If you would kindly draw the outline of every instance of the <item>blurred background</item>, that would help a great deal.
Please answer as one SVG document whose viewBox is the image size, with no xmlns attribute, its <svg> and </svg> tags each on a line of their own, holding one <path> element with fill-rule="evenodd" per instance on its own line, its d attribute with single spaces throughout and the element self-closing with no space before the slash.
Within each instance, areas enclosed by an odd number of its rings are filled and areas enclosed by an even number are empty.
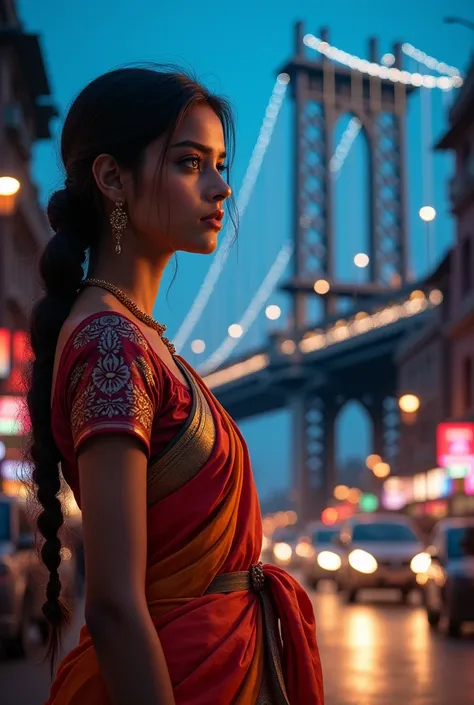
<svg viewBox="0 0 474 705">
<path fill-rule="evenodd" d="M 210 388 L 236 419 L 249 445 L 264 518 L 263 560 L 279 562 L 306 585 L 316 610 L 328 705 L 369 705 L 474 703 L 474 635 L 474 255 L 474 13 L 471 0 L 400 2 L 394 4 L 341 0 L 322 9 L 311 3 L 290 4 L 279 0 L 216 7 L 207 2 L 158 5 L 151 0 L 66 3 L 55 0 L 0 0 L 0 704 L 41 704 L 48 692 L 47 668 L 39 664 L 45 632 L 40 613 L 44 576 L 36 560 L 21 476 L 29 471 L 21 457 L 28 426 L 20 411 L 24 397 L 23 377 L 30 361 L 26 333 L 31 304 L 41 294 L 36 274 L 37 255 L 51 234 L 43 211 L 50 193 L 64 184 L 58 157 L 58 138 L 67 106 L 87 82 L 110 68 L 140 62 L 180 64 L 233 103 L 237 122 L 237 152 L 230 177 L 240 216 L 239 236 L 224 230 L 217 253 L 208 258 L 179 254 L 177 277 L 166 295 L 174 270 L 168 272 L 154 314 L 166 324 L 179 352 L 201 372 Z M 77 610 L 65 647 L 75 644 L 84 606 L 80 513 L 66 486 L 62 495 L 69 514 L 62 579 Z"/>
</svg>

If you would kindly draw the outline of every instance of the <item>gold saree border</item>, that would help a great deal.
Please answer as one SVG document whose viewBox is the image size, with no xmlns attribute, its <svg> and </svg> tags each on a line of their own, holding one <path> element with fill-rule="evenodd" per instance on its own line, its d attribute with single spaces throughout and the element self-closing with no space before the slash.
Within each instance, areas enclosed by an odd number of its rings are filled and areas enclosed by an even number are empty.
<svg viewBox="0 0 474 705">
<path fill-rule="evenodd" d="M 152 459 L 148 468 L 147 489 L 147 503 L 149 508 L 158 502 L 180 489 L 198 474 L 210 458 L 214 447 L 216 436 L 215 424 L 211 409 L 202 391 L 184 364 L 176 356 L 175 361 L 189 384 L 193 399 L 193 405 L 189 416 L 182 429 L 159 456 Z"/>
</svg>

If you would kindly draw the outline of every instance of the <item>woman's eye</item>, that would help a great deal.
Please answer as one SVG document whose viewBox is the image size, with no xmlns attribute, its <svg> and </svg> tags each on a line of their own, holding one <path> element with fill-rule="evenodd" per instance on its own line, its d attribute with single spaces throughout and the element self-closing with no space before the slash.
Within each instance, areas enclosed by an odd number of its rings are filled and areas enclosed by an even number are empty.
<svg viewBox="0 0 474 705">
<path fill-rule="evenodd" d="M 200 157 L 195 156 L 193 157 L 188 157 L 183 160 L 182 159 L 182 163 L 189 167 L 193 170 L 199 170 L 201 162 L 201 161 Z"/>
<path fill-rule="evenodd" d="M 224 163 L 217 165 L 217 170 L 221 173 L 226 172 L 228 168 L 228 165 Z"/>
</svg>

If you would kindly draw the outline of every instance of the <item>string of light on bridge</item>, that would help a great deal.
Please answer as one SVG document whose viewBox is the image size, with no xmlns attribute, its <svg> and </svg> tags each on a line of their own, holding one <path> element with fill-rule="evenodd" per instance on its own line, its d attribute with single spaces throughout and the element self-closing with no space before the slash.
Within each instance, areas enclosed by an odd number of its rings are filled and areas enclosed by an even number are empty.
<svg viewBox="0 0 474 705">
<path fill-rule="evenodd" d="M 415 290 L 403 301 L 386 307 L 371 314 L 359 312 L 347 320 L 339 320 L 324 330 L 308 332 L 299 342 L 289 339 L 280 342 L 280 350 L 281 354 L 290 356 L 298 352 L 305 354 L 321 350 L 394 323 L 401 319 L 413 317 L 441 304 L 443 299 L 442 292 L 438 289 L 432 289 L 427 296 L 420 290 Z M 265 353 L 260 353 L 247 359 L 211 373 L 204 377 L 209 388 L 215 388 L 257 372 L 268 367 L 271 358 Z"/>
<path fill-rule="evenodd" d="M 237 210 L 240 219 L 243 215 L 249 202 L 277 121 L 290 78 L 286 73 L 278 76 L 272 91 L 258 137 L 237 198 Z M 178 351 L 182 349 L 200 319 L 229 256 L 233 237 L 232 229 L 228 229 L 225 234 L 197 295 L 188 313 L 180 327 L 173 341 Z"/>
<path fill-rule="evenodd" d="M 462 85 L 464 80 L 458 75 L 436 77 L 428 74 L 414 73 L 363 59 L 340 49 L 311 34 L 306 34 L 303 41 L 306 46 L 341 64 L 365 74 L 398 83 L 431 89 L 438 88 L 446 92 Z"/>
<path fill-rule="evenodd" d="M 428 68 L 442 74 L 445 74 L 452 77 L 456 77 L 460 76 L 460 72 L 458 68 L 449 65 L 444 62 L 442 62 L 420 50 L 409 43 L 404 43 L 402 46 L 402 50 L 407 56 L 424 65 Z"/>
<path fill-rule="evenodd" d="M 293 251 L 293 246 L 290 241 L 284 244 L 242 317 L 238 324 L 232 324 L 229 328 L 229 334 L 221 344 L 203 365 L 199 370 L 200 374 L 207 374 L 212 370 L 220 366 L 228 357 L 254 322 L 271 295 L 287 266 Z M 235 326 L 235 332 L 231 331 Z"/>
<path fill-rule="evenodd" d="M 341 169 L 356 139 L 362 128 L 362 124 L 358 118 L 353 117 L 349 122 L 333 155 L 329 163 L 329 169 L 336 178 L 340 175 Z"/>
</svg>

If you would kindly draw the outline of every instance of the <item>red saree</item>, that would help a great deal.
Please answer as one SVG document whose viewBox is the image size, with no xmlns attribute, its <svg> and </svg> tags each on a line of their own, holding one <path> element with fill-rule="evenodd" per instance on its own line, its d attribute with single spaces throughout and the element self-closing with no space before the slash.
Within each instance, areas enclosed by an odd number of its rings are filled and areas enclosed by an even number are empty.
<svg viewBox="0 0 474 705">
<path fill-rule="evenodd" d="M 146 586 L 149 609 L 161 641 L 172 680 L 177 705 L 249 705 L 256 703 L 303 705 L 324 705 L 323 687 L 312 605 L 304 590 L 286 572 L 272 565 L 264 565 L 264 598 L 280 621 L 281 637 L 275 661 L 280 661 L 284 684 L 280 692 L 263 693 L 270 666 L 264 631 L 269 627 L 255 589 L 212 590 L 223 574 L 247 571 L 259 560 L 263 527 L 246 444 L 234 423 L 193 370 L 180 358 L 175 358 L 190 386 L 190 392 L 175 378 L 148 344 L 140 329 L 123 315 L 94 314 L 81 324 L 67 343 L 61 359 L 53 405 L 53 430 L 63 458 L 63 473 L 80 501 L 75 453 L 83 440 L 96 433 L 125 432 L 140 437 L 149 456 L 148 499 L 148 562 Z M 108 705 L 109 701 L 88 630 L 83 626 L 79 644 L 64 660 L 59 668 L 47 705 Z"/>
</svg>

